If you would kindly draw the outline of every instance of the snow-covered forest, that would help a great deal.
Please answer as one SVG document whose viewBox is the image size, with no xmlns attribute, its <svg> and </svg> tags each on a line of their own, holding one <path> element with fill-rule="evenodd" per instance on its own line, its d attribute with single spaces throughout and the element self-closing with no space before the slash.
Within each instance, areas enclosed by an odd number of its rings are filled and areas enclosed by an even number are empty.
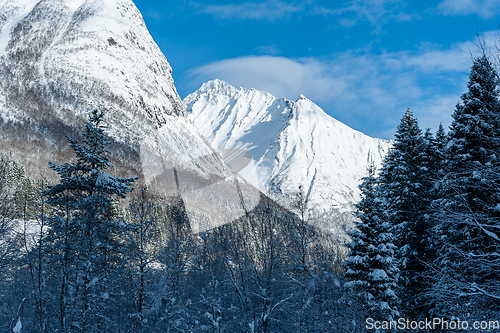
<svg viewBox="0 0 500 333">
<path fill-rule="evenodd" d="M 439 318 L 455 321 L 460 320 L 472 323 L 478 321 L 498 321 L 500 312 L 500 223 L 500 126 L 499 77 L 488 57 L 484 55 L 474 59 L 470 73 L 467 92 L 463 94 L 452 116 L 453 120 L 448 134 L 441 125 L 434 136 L 428 129 L 423 134 L 410 109 L 406 111 L 397 130 L 394 144 L 379 173 L 372 169 L 361 185 L 362 199 L 357 205 L 358 222 L 355 229 L 349 233 L 352 238 L 349 256 L 345 263 L 348 288 L 360 299 L 368 317 L 381 321 L 396 320 L 401 317 L 416 320 Z"/>
<path fill-rule="evenodd" d="M 343 292 L 343 261 L 346 252 L 340 241 L 308 224 L 304 194 L 297 194 L 297 207 L 302 213 L 299 218 L 263 196 L 259 205 L 234 222 L 203 233 L 193 234 L 181 195 L 165 199 L 135 178 L 120 178 L 112 176 L 108 157 L 105 115 L 96 110 L 91 113 L 81 142 L 68 137 L 74 156 L 73 163 L 53 164 L 47 170 L 58 174 L 61 180 L 55 184 L 31 180 L 22 167 L 7 154 L 1 155 L 0 164 L 1 189 L 0 270 L 0 332 L 236 332 L 351 331 L 361 312 Z"/>
<path fill-rule="evenodd" d="M 406 111 L 397 130 L 393 147 L 385 159 L 381 170 L 369 169 L 360 186 L 363 199 L 357 204 L 356 227 L 349 234 L 353 241 L 346 248 L 342 241 L 308 224 L 306 196 L 298 189 L 295 215 L 263 196 L 258 206 L 236 221 L 202 233 L 193 233 L 181 195 L 165 198 L 138 178 L 115 178 L 108 158 L 114 151 L 107 151 L 106 114 L 96 110 L 90 113 L 81 142 L 67 138 L 75 157 L 63 165 L 49 164 L 46 171 L 59 174 L 59 182 L 33 181 L 7 151 L 0 155 L 0 332 L 364 332 L 367 317 L 380 321 L 407 318 L 414 320 L 437 317 L 452 320 L 498 320 L 500 292 L 500 127 L 499 78 L 489 58 L 482 55 L 473 61 L 468 86 L 453 114 L 453 122 L 448 133 L 441 125 L 435 135 L 429 130 L 422 132 L 410 109 Z"/>
</svg>

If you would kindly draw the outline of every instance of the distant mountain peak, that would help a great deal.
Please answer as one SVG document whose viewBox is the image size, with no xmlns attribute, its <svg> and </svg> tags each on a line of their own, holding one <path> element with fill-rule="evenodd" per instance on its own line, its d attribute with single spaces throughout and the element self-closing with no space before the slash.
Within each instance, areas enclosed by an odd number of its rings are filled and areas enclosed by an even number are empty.
<svg viewBox="0 0 500 333">
<path fill-rule="evenodd" d="M 307 97 L 302 94 L 300 94 L 296 100 L 296 102 L 300 101 L 301 100 L 310 101 Z"/>
<path fill-rule="evenodd" d="M 258 90 L 253 88 L 249 88 L 249 89 L 241 87 L 239 89 L 230 84 L 223 80 L 219 79 L 213 79 L 215 80 L 210 80 L 202 84 L 202 86 L 194 93 L 207 93 L 214 96 L 217 95 L 226 95 L 231 96 L 235 94 L 239 94 L 240 95 L 250 93 L 257 95 L 266 95 L 274 97 L 267 92 Z"/>
<path fill-rule="evenodd" d="M 212 91 L 231 90 L 236 90 L 236 88 L 235 88 L 226 82 L 222 80 L 218 79 L 214 79 L 214 80 L 207 81 L 207 82 L 203 84 L 199 90 L 202 91 Z"/>
<path fill-rule="evenodd" d="M 268 193 L 284 206 L 293 210 L 293 203 L 300 187 L 309 198 L 309 208 L 317 215 L 325 214 L 333 209 L 338 212 L 352 212 L 354 203 L 359 199 L 358 182 L 366 175 L 369 155 L 376 165 L 381 165 L 383 157 L 390 147 L 389 141 L 369 137 L 358 131 L 352 129 L 328 115 L 314 103 L 301 94 L 295 102 L 282 98 L 277 98 L 268 93 L 253 89 L 237 89 L 219 80 L 217 85 L 225 89 L 206 89 L 207 83 L 195 92 L 185 98 L 183 102 L 193 122 L 216 150 L 229 149 L 246 149 L 253 155 L 253 162 L 239 173 L 264 193 Z"/>
</svg>

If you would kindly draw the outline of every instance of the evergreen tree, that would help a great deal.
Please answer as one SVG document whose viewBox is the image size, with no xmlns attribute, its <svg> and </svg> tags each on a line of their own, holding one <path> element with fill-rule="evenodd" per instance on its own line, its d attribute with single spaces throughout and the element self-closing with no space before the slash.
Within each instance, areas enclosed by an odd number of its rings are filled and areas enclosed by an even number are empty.
<svg viewBox="0 0 500 333">
<path fill-rule="evenodd" d="M 422 158 L 422 169 L 427 175 L 424 181 L 425 185 L 427 185 L 430 191 L 432 191 L 431 187 L 434 187 L 435 183 L 438 181 L 442 155 L 442 141 L 439 141 L 443 138 L 436 136 L 435 139 L 429 127 L 425 132 L 423 136 L 424 144 L 424 148 Z M 442 130 L 441 126 L 439 131 L 438 129 L 437 135 L 441 136 L 440 130 Z"/>
<path fill-rule="evenodd" d="M 442 162 L 443 164 L 445 150 L 448 142 L 448 138 L 446 132 L 445 134 L 444 128 L 441 123 L 440 124 L 436 133 L 435 145 L 437 154 L 438 156 L 437 158 L 442 166 Z"/>
<path fill-rule="evenodd" d="M 468 83 L 468 92 L 462 95 L 462 102 L 456 106 L 449 136 L 449 142 L 445 150 L 446 168 L 441 184 L 440 198 L 434 204 L 440 208 L 436 217 L 439 222 L 435 229 L 439 256 L 436 263 L 439 269 L 433 291 L 433 296 L 436 303 L 433 310 L 436 314 L 464 316 L 478 311 L 484 313 L 488 310 L 499 311 L 498 301 L 500 294 L 499 280 L 500 262 L 497 257 L 500 252 L 500 210 L 498 204 L 500 197 L 499 189 L 500 118 L 498 100 L 498 76 L 486 56 L 482 56 L 474 60 Z"/>
<path fill-rule="evenodd" d="M 462 95 L 462 103 L 457 104 L 453 117 L 449 139 L 450 143 L 447 148 L 448 167 L 449 171 L 456 172 L 472 167 L 483 166 L 492 161 L 493 155 L 498 154 L 498 149 L 500 137 L 500 121 L 498 113 L 498 77 L 493 67 L 485 55 L 474 60 L 468 83 L 468 92 Z"/>
<path fill-rule="evenodd" d="M 362 199 L 357 205 L 357 216 L 361 222 L 356 222 L 356 229 L 349 232 L 352 242 L 348 245 L 350 249 L 349 257 L 344 264 L 347 270 L 346 276 L 349 281 L 345 286 L 355 292 L 367 309 L 369 316 L 378 320 L 393 320 L 399 315 L 397 307 L 399 301 L 395 291 L 398 273 L 397 262 L 395 257 L 396 249 L 393 240 L 392 228 L 385 215 L 383 198 L 379 196 L 375 174 L 374 166 L 370 165 L 368 174 L 359 187 L 362 193 Z"/>
<path fill-rule="evenodd" d="M 109 151 L 105 149 L 109 142 L 104 131 L 106 127 L 102 123 L 104 114 L 94 110 L 86 123 L 83 145 L 71 138 L 67 137 L 78 161 L 72 164 L 66 163 L 60 166 L 49 162 L 50 167 L 60 175 L 59 184 L 49 186 L 44 193 L 49 204 L 57 209 L 57 214 L 48 220 L 49 228 L 46 236 L 47 250 L 52 256 L 51 260 L 54 268 L 60 269 L 61 275 L 59 279 L 59 313 L 60 327 L 62 331 L 96 332 L 105 329 L 112 321 L 104 309 L 115 296 L 114 283 L 111 273 L 119 261 L 119 237 L 123 224 L 115 220 L 113 202 L 119 198 L 124 198 L 126 194 L 133 190 L 130 186 L 136 178 L 117 178 L 103 171 L 111 166 L 106 155 Z"/>
<path fill-rule="evenodd" d="M 427 254 L 427 241 L 430 230 L 428 215 L 432 194 L 433 184 L 429 176 L 434 153 L 432 136 L 428 136 L 426 141 L 421 133 L 416 119 L 408 108 L 397 129 L 394 145 L 385 160 L 380 177 L 380 195 L 386 199 L 387 221 L 393 224 L 393 232 L 398 253 L 400 274 L 398 282 L 398 294 L 401 300 L 401 312 L 406 316 L 413 318 L 426 317 L 426 307 L 422 298 L 427 285 L 423 273 L 426 268 L 425 262 Z"/>
</svg>

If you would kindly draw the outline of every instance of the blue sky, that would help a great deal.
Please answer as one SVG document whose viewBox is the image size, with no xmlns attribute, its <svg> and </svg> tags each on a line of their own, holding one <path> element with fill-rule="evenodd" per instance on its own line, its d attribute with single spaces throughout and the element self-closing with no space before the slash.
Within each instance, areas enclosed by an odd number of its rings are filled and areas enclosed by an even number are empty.
<svg viewBox="0 0 500 333">
<path fill-rule="evenodd" d="M 500 0 L 458 0 L 422 1 L 386 0 L 349 1 L 283 0 L 216 1 L 194 0 L 133 0 L 143 15 L 147 27 L 172 67 L 176 86 L 182 98 L 199 88 L 203 82 L 217 78 L 224 80 L 237 87 L 252 88 L 267 91 L 276 96 L 294 100 L 302 93 L 332 116 L 353 128 L 371 136 L 391 139 L 403 113 L 410 106 L 423 129 L 430 127 L 435 131 L 440 121 L 447 127 L 451 122 L 451 114 L 461 94 L 465 92 L 472 57 L 478 52 L 476 35 L 480 33 L 491 48 L 500 37 Z"/>
</svg>

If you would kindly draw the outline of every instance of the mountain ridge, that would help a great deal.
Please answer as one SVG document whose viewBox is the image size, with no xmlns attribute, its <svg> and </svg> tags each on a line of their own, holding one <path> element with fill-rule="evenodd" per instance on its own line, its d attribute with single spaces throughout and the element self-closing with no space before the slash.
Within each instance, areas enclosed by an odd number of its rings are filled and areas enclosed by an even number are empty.
<svg viewBox="0 0 500 333">
<path fill-rule="evenodd" d="M 294 101 L 275 97 L 268 93 L 252 89 L 236 88 L 221 80 L 213 80 L 203 84 L 197 91 L 186 97 L 183 101 L 192 121 L 216 150 L 227 149 L 247 149 L 253 156 L 253 163 L 239 173 L 252 184 L 287 208 L 297 211 L 292 203 L 296 198 L 300 187 L 308 202 L 311 213 L 316 216 L 324 216 L 333 210 L 340 214 L 353 212 L 353 204 L 359 200 L 359 182 L 366 172 L 370 159 L 377 166 L 381 165 L 384 156 L 390 148 L 390 141 L 368 137 L 362 133 L 351 128 L 328 115 L 319 107 L 302 94 Z"/>
</svg>

